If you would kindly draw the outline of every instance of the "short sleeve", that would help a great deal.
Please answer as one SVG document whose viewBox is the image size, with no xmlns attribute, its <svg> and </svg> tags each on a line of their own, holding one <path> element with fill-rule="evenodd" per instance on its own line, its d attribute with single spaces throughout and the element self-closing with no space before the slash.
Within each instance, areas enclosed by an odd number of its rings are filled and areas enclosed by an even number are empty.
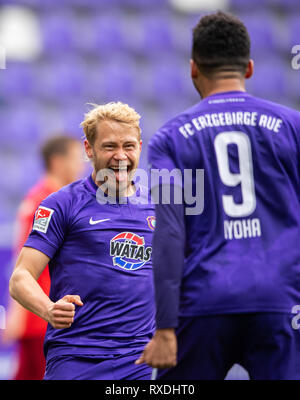
<svg viewBox="0 0 300 400">
<path fill-rule="evenodd" d="M 175 153 L 175 149 L 171 149 L 172 143 L 168 134 L 166 133 L 172 134 L 172 130 L 169 131 L 165 129 L 163 130 L 159 130 L 152 138 L 149 143 L 148 148 L 148 164 L 150 169 L 151 179 L 151 188 L 153 189 L 159 185 L 166 185 L 167 187 L 171 185 L 177 187 L 182 188 L 183 184 L 183 178 L 182 171 L 176 166 Z"/>
<path fill-rule="evenodd" d="M 170 171 L 176 168 L 175 163 L 173 159 L 172 152 L 169 145 L 167 136 L 165 131 L 160 130 L 153 136 L 149 142 L 148 147 L 148 157 L 149 167 L 153 169 L 166 169 Z"/>
<path fill-rule="evenodd" d="M 68 215 L 70 208 L 67 206 L 66 201 L 59 192 L 56 192 L 51 195 L 41 202 L 35 213 L 34 217 L 32 230 L 24 246 L 34 248 L 44 253 L 51 259 L 57 251 L 62 246 L 68 227 Z"/>
<path fill-rule="evenodd" d="M 176 166 L 168 135 L 166 131 L 158 131 L 150 141 L 148 151 L 148 158 L 151 176 L 151 185 L 152 197 L 155 202 L 156 221 L 156 225 L 153 237 L 153 268 L 155 288 L 156 314 L 156 321 L 157 329 L 177 327 L 178 321 L 180 289 L 184 260 L 185 233 L 184 216 L 184 209 L 182 201 L 177 203 L 176 199 L 183 199 L 180 195 L 182 190 L 182 181 L 181 172 Z M 155 169 L 160 171 L 164 169 L 168 172 L 159 182 L 153 179 L 153 171 Z"/>
</svg>

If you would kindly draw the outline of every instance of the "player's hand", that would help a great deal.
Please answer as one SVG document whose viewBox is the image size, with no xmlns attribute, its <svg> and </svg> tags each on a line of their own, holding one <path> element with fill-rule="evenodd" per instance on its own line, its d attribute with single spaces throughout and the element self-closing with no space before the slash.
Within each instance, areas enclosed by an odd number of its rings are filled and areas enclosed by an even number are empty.
<svg viewBox="0 0 300 400">
<path fill-rule="evenodd" d="M 142 354 L 138 360 L 134 363 L 138 365 L 145 363 L 154 368 L 167 368 L 174 367 L 177 363 L 177 339 L 175 334 L 174 329 L 161 329 L 156 331 L 152 339 L 146 346 Z"/>
<path fill-rule="evenodd" d="M 71 327 L 72 323 L 74 322 L 75 310 L 75 305 L 82 306 L 83 304 L 80 298 L 80 296 L 76 295 L 66 295 L 61 299 L 54 303 L 52 303 L 48 310 L 47 315 L 47 319 L 50 324 L 56 329 L 63 329 Z"/>
</svg>

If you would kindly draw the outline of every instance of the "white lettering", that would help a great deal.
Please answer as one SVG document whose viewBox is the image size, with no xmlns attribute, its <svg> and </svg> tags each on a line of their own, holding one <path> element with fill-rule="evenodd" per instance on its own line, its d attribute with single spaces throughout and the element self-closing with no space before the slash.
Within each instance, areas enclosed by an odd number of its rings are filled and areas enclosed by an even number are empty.
<svg viewBox="0 0 300 400">
<path fill-rule="evenodd" d="M 261 226 L 260 221 L 257 217 L 253 219 L 231 220 L 224 220 L 224 235 L 225 239 L 230 239 L 228 240 L 237 239 L 241 239 L 252 238 L 261 236 Z"/>
<path fill-rule="evenodd" d="M 179 132 L 187 139 L 195 134 L 195 132 L 198 132 L 208 127 L 212 127 L 227 126 L 235 125 L 260 126 L 274 132 L 278 133 L 281 127 L 283 121 L 280 119 L 270 115 L 261 114 L 258 121 L 258 116 L 257 112 L 243 111 L 236 112 L 226 112 L 207 114 L 201 115 L 192 119 L 190 123 L 185 123 L 183 126 L 179 127 Z"/>
<path fill-rule="evenodd" d="M 260 221 L 257 217 L 256 219 L 252 219 L 252 230 L 253 236 L 261 236 L 261 228 Z"/>
<path fill-rule="evenodd" d="M 259 121 L 259 126 L 266 127 L 267 121 L 267 116 L 264 114 L 262 114 Z"/>
<path fill-rule="evenodd" d="M 224 223 L 224 231 L 225 239 L 229 239 L 231 240 L 233 236 L 232 237 L 232 233 L 233 221 L 232 220 L 228 221 L 229 220 L 225 220 Z"/>
<path fill-rule="evenodd" d="M 252 235 L 251 224 L 251 220 L 247 219 L 249 220 L 242 220 L 242 223 L 244 235 L 245 238 L 253 236 Z"/>
<path fill-rule="evenodd" d="M 236 222 L 235 220 L 233 227 L 234 225 L 234 237 L 237 239 L 239 239 L 243 237 L 243 233 L 241 221 L 237 220 Z"/>
<path fill-rule="evenodd" d="M 179 127 L 179 131 L 187 140 L 188 136 L 188 135 L 186 131 L 185 130 L 184 126 L 180 126 L 182 127 Z"/>
</svg>

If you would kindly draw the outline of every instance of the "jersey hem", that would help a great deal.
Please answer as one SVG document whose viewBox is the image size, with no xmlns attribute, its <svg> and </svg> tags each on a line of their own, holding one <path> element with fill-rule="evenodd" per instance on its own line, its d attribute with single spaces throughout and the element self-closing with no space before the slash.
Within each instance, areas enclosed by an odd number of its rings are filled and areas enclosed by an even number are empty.
<svg viewBox="0 0 300 400">
<path fill-rule="evenodd" d="M 279 306 L 281 307 L 268 307 L 260 306 L 260 308 L 254 307 L 242 308 L 244 309 L 231 308 L 209 309 L 198 311 L 190 311 L 183 309 L 178 313 L 179 317 L 192 316 L 210 315 L 229 314 L 233 314 L 256 313 L 263 313 L 267 312 L 280 313 L 291 313 L 291 312 L 292 304 L 290 308 L 286 307 Z"/>
<path fill-rule="evenodd" d="M 60 345 L 48 347 L 45 352 L 45 357 L 48 363 L 52 359 L 58 356 L 62 356 L 87 357 L 102 357 L 109 358 L 117 356 L 128 355 L 138 353 L 143 351 L 145 346 L 150 341 L 150 337 L 148 340 L 143 343 L 139 343 L 134 346 L 131 343 L 131 348 L 129 345 L 123 348 L 111 348 L 87 346 L 87 347 L 74 346 L 70 345 L 70 346 L 66 345 L 60 346 Z"/>
</svg>

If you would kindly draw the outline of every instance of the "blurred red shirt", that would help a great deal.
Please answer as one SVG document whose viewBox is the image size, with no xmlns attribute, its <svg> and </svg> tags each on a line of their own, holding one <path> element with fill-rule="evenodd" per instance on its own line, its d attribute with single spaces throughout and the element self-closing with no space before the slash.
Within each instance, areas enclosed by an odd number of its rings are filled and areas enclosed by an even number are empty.
<svg viewBox="0 0 300 400">
<path fill-rule="evenodd" d="M 42 200 L 43 200 L 52 193 L 60 189 L 53 182 L 46 178 L 43 178 L 30 190 L 22 202 L 18 211 L 16 223 L 16 243 L 15 248 L 18 255 L 31 231 L 35 212 Z M 23 334 L 21 339 L 31 338 L 44 336 L 47 328 L 47 322 L 42 319 L 31 312 L 24 309 L 25 317 L 25 324 Z M 50 287 L 50 279 L 48 265 L 42 273 L 38 280 L 38 282 L 46 294 L 49 295 Z"/>
</svg>

